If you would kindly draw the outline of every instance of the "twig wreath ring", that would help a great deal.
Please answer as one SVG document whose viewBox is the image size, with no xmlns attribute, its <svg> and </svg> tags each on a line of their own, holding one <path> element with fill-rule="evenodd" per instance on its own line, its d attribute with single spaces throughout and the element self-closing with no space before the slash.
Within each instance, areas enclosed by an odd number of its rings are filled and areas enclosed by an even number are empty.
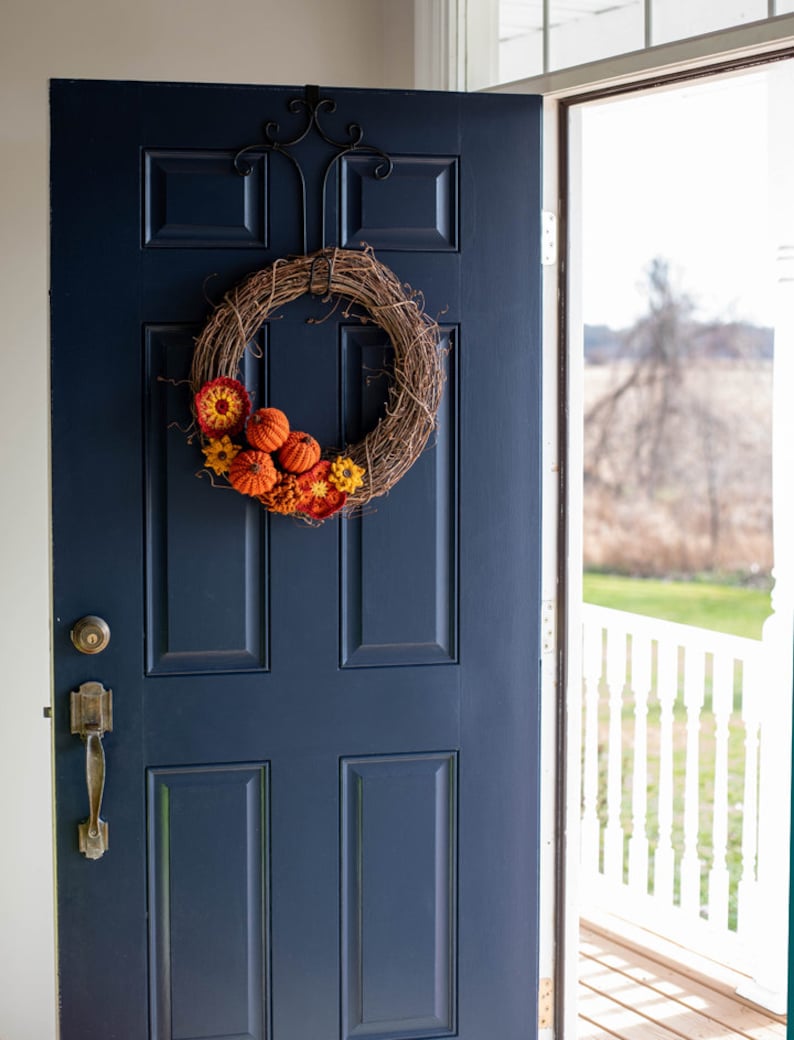
<svg viewBox="0 0 794 1040">
<path fill-rule="evenodd" d="M 339 511 L 352 512 L 391 490 L 418 459 L 434 429 L 444 381 L 438 324 L 424 312 L 422 296 L 401 283 L 393 271 L 375 258 L 373 251 L 326 248 L 311 254 L 275 261 L 271 266 L 253 273 L 229 291 L 216 308 L 197 340 L 190 375 L 194 423 L 199 432 L 205 467 L 241 493 L 258 499 L 268 510 L 317 522 Z M 364 309 L 361 319 L 385 330 L 394 349 L 394 365 L 387 397 L 385 415 L 362 440 L 341 450 L 323 450 L 309 433 L 290 429 L 288 417 L 276 407 L 253 410 L 246 390 L 236 378 L 246 347 L 274 311 L 308 293 L 337 298 Z"/>
</svg>

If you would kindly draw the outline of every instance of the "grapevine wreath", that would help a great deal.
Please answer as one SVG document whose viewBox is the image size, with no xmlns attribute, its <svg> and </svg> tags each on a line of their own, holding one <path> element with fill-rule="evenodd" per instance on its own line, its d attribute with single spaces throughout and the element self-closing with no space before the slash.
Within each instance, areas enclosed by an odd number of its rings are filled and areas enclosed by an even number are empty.
<svg viewBox="0 0 794 1040">
<path fill-rule="evenodd" d="M 341 510 L 352 511 L 387 493 L 405 474 L 421 454 L 435 426 L 444 381 L 437 323 L 424 313 L 422 296 L 402 284 L 391 270 L 376 259 L 370 247 L 360 251 L 328 247 L 311 254 L 280 260 L 248 277 L 224 296 L 197 340 L 189 379 L 193 400 L 193 415 L 207 469 L 241 494 L 255 498 L 270 511 L 318 523 Z M 344 448 L 323 450 L 309 432 L 292 429 L 287 414 L 274 407 L 253 409 L 247 390 L 236 378 L 244 352 L 264 322 L 278 309 L 308 293 L 341 300 L 365 310 L 359 320 L 373 323 L 387 332 L 395 353 L 384 418 L 359 442 Z"/>
</svg>

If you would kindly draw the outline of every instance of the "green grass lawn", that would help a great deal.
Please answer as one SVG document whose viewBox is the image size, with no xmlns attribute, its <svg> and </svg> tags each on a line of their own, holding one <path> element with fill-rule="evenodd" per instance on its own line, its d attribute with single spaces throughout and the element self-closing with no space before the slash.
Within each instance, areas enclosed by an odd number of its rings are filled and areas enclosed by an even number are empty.
<svg viewBox="0 0 794 1040">
<path fill-rule="evenodd" d="M 583 598 L 586 602 L 755 639 L 760 639 L 763 622 L 771 612 L 769 591 L 698 581 L 691 582 L 636 578 L 588 572 L 583 575 Z"/>
</svg>

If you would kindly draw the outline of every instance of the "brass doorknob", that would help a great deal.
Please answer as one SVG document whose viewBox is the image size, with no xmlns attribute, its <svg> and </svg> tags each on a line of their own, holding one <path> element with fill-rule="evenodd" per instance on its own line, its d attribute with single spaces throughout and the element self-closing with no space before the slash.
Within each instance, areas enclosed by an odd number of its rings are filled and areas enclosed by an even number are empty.
<svg viewBox="0 0 794 1040">
<path fill-rule="evenodd" d="M 71 641 L 77 650 L 85 654 L 96 654 L 101 652 L 108 646 L 110 639 L 110 628 L 106 621 L 98 616 L 88 615 L 75 622 L 70 634 Z"/>
</svg>

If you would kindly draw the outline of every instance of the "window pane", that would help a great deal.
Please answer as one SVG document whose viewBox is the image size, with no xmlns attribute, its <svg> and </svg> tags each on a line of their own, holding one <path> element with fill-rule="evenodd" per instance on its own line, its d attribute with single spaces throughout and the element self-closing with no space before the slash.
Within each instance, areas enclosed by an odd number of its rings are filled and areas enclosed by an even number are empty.
<svg viewBox="0 0 794 1040">
<path fill-rule="evenodd" d="M 786 13 L 794 13 L 794 0 L 776 0 L 774 9 L 775 15 L 778 15 Z"/>
<path fill-rule="evenodd" d="M 543 72 L 543 0 L 499 0 L 499 71 L 498 82 L 505 83 Z"/>
<path fill-rule="evenodd" d="M 749 22 L 768 18 L 768 0 L 711 0 L 695 3 L 690 0 L 652 0 L 651 32 L 652 44 L 658 44 L 687 38 Z"/>
<path fill-rule="evenodd" d="M 639 50 L 644 46 L 644 5 L 641 0 L 549 0 L 549 69 L 559 69 L 581 64 L 613 55 Z"/>
<path fill-rule="evenodd" d="M 587 106 L 582 109 L 581 304 L 585 357 L 584 550 L 587 567 L 660 577 L 709 572 L 723 581 L 726 575 L 769 576 L 772 560 L 771 521 L 771 380 L 775 282 L 768 219 L 768 100 L 766 75 L 755 73 Z"/>
</svg>

